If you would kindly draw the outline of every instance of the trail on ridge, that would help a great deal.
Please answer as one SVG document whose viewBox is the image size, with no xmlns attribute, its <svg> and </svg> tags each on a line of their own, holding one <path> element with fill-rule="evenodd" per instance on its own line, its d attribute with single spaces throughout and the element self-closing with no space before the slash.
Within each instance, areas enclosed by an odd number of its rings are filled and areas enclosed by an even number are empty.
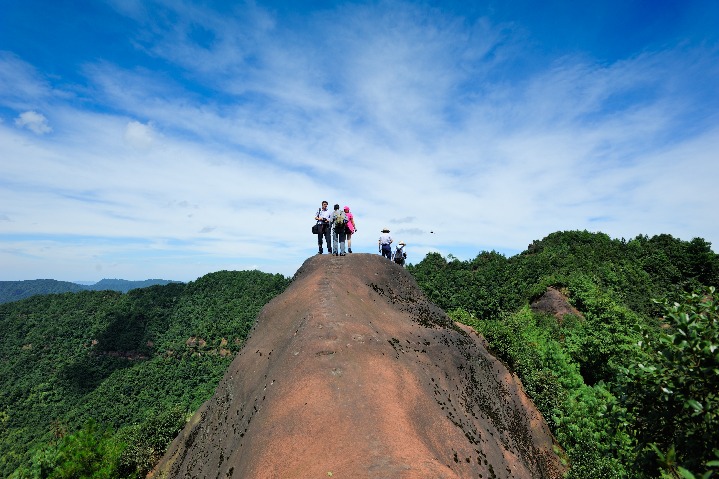
<svg viewBox="0 0 719 479">
<path fill-rule="evenodd" d="M 517 378 L 487 351 L 483 339 L 474 332 L 451 322 L 444 312 L 426 299 L 409 273 L 378 255 L 353 254 L 342 257 L 319 255 L 309 258 L 296 274 L 292 285 L 263 309 L 245 346 L 234 360 L 212 398 L 203 405 L 172 444 L 155 472 L 155 477 L 262 478 L 316 478 L 323 477 L 374 478 L 559 478 L 565 470 L 553 450 L 553 439 L 544 420 L 524 392 Z"/>
</svg>

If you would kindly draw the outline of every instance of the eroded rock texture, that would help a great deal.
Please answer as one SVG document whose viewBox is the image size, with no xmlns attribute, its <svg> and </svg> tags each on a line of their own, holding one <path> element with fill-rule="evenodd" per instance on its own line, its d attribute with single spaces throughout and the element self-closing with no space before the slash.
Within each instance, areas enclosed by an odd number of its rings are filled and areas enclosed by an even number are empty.
<svg viewBox="0 0 719 479">
<path fill-rule="evenodd" d="M 536 300 L 530 306 L 533 312 L 553 315 L 559 322 L 563 321 L 565 316 L 572 315 L 583 319 L 582 313 L 572 306 L 566 295 L 552 287 L 548 287 L 546 291 Z"/>
<path fill-rule="evenodd" d="M 522 390 L 520 382 L 498 361 L 488 353 L 480 336 L 451 322 L 440 309 L 428 302 L 406 270 L 376 255 L 354 254 L 341 257 L 318 255 L 308 259 L 298 271 L 291 286 L 262 310 L 251 336 L 226 373 L 213 398 L 203 405 L 175 440 L 157 469 L 154 477 L 245 478 L 559 478 L 564 470 L 553 450 L 553 440 L 544 420 Z"/>
</svg>

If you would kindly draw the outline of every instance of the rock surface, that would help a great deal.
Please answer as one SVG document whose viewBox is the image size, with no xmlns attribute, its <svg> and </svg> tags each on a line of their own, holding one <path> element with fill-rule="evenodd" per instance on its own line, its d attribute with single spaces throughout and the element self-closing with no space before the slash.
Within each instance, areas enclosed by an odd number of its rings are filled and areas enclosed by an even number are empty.
<svg viewBox="0 0 719 479">
<path fill-rule="evenodd" d="M 567 298 L 563 293 L 552 287 L 548 287 L 544 294 L 530 305 L 533 312 L 549 314 L 555 317 L 557 320 L 562 321 L 566 315 L 572 315 L 583 319 L 582 313 L 572 306 Z"/>
<path fill-rule="evenodd" d="M 469 329 L 453 324 L 441 310 L 427 301 L 411 276 L 402 268 L 377 255 L 353 254 L 341 257 L 320 254 L 307 260 L 296 274 L 292 285 L 263 309 L 247 343 L 231 365 L 212 398 L 201 407 L 173 443 L 155 471 L 153 477 L 246 478 L 559 478 L 565 470 L 553 450 L 553 439 L 543 419 L 524 392 L 518 379 L 487 351 L 482 338 Z"/>
</svg>

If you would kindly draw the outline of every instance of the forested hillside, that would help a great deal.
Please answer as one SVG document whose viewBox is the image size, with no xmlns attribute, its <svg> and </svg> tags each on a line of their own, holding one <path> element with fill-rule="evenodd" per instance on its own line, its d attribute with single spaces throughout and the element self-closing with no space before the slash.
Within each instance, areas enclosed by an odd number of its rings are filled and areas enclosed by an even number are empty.
<svg viewBox="0 0 719 479">
<path fill-rule="evenodd" d="M 35 280 L 13 281 L 0 281 L 0 304 L 15 301 L 36 295 L 53 294 L 57 293 L 76 292 L 86 290 L 109 290 L 123 292 L 127 292 L 133 289 L 142 288 L 155 285 L 164 285 L 174 282 L 169 280 L 155 279 L 151 279 L 139 281 L 132 281 L 117 279 L 104 279 L 92 285 L 87 285 L 64 281 L 59 281 L 51 279 L 39 279 Z"/>
<path fill-rule="evenodd" d="M 715 288 L 719 283 L 719 258 L 701 238 L 685 241 L 664 235 L 626 240 L 584 231 L 556 232 L 532 243 L 524 253 L 508 258 L 495 252 L 482 252 L 468 262 L 432 253 L 408 268 L 429 298 L 456 319 L 477 329 L 487 338 L 494 353 L 518 375 L 568 456 L 570 478 L 705 478 L 719 470 L 719 308 Z M 203 277 L 194 282 L 138 289 L 125 294 L 91 291 L 45 296 L 0 305 L 0 325 L 4 338 L 0 345 L 0 476 L 142 478 L 183 424 L 186 417 L 211 395 L 235 352 L 239 350 L 262 305 L 286 288 L 289 278 L 256 272 L 220 272 Z M 550 289 L 566 298 L 577 313 L 556 317 L 529 307 Z"/>
<path fill-rule="evenodd" d="M 468 262 L 433 254 L 408 267 L 428 296 L 458 321 L 473 326 L 487 338 L 495 353 L 517 373 L 569 456 L 571 478 L 607 478 L 704 477 L 719 469 L 719 308 L 715 288 L 719 283 L 719 258 L 706 241 L 696 238 L 688 242 L 665 235 L 616 240 L 600 233 L 572 231 L 555 233 L 532 243 L 524 253 L 508 258 L 494 252 L 483 252 Z M 551 287 L 565 295 L 579 313 L 558 318 L 533 311 L 529 306 Z"/>
<path fill-rule="evenodd" d="M 231 272 L 223 271 L 207 275 L 187 284 L 178 283 L 132 290 L 126 294 L 109 291 L 94 291 L 36 296 L 20 301 L 0 305 L 0 324 L 3 340 L 0 344 L 0 477 L 8 477 L 20 466 L 14 477 L 88 477 L 100 470 L 100 477 L 143 477 L 184 424 L 186 417 L 211 395 L 233 356 L 241 347 L 260 309 L 273 297 L 285 289 L 290 279 L 254 271 Z"/>
<path fill-rule="evenodd" d="M 50 279 L 39 279 L 35 280 L 15 281 L 0 281 L 0 304 L 14 301 L 30 297 L 35 295 L 52 294 L 71 292 L 78 292 L 87 289 L 82 285 L 75 283 Z"/>
</svg>

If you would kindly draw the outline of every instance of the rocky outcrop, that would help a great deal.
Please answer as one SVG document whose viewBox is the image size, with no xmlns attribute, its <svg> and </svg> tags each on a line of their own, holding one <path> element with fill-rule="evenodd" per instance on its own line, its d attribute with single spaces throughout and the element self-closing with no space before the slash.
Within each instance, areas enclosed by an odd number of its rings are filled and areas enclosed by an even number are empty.
<svg viewBox="0 0 719 479">
<path fill-rule="evenodd" d="M 546 291 L 538 298 L 532 302 L 530 306 L 533 312 L 548 314 L 554 316 L 557 320 L 562 321 L 566 315 L 572 315 L 583 319 L 583 314 L 571 305 L 566 295 L 554 288 L 548 287 Z"/>
<path fill-rule="evenodd" d="M 291 286 L 262 310 L 251 336 L 226 373 L 212 398 L 200 408 L 171 446 L 154 473 L 154 477 L 241 478 L 560 478 L 564 469 L 554 451 L 553 439 L 541 415 L 524 393 L 520 381 L 486 350 L 483 339 L 472 331 L 452 323 L 442 311 L 427 300 L 406 270 L 376 255 L 354 254 L 341 257 L 318 255 L 308 259 L 298 271 Z"/>
</svg>

